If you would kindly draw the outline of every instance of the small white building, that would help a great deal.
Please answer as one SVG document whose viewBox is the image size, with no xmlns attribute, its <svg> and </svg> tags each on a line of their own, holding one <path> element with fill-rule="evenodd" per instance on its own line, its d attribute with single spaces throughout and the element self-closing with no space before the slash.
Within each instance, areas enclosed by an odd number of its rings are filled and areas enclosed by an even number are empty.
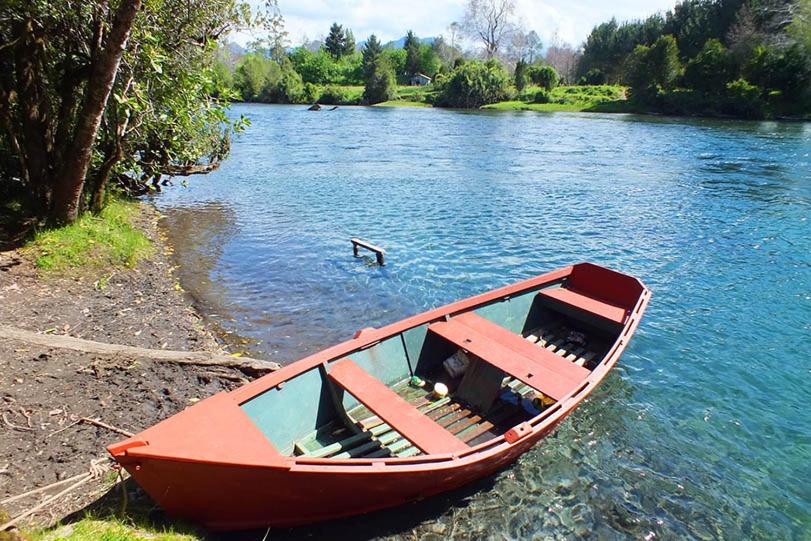
<svg viewBox="0 0 811 541">
<path fill-rule="evenodd" d="M 430 84 L 432 80 L 430 76 L 420 73 L 415 74 L 410 80 L 410 84 L 413 86 L 424 86 Z"/>
</svg>

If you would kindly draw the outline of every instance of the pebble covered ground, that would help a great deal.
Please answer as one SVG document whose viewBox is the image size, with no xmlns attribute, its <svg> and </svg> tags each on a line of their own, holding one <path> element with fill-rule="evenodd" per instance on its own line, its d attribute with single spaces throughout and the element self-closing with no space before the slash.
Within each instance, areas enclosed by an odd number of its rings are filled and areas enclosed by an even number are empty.
<svg viewBox="0 0 811 541">
<path fill-rule="evenodd" d="M 88 471 L 91 461 L 106 457 L 105 447 L 125 436 L 112 430 L 77 420 L 91 418 L 128 432 L 137 432 L 202 399 L 248 380 L 245 375 L 234 369 L 190 366 L 48 348 L 0 338 L 0 500 Z M 0 324 L 35 332 L 68 335 L 90 340 L 156 349 L 220 351 L 220 346 L 195 313 L 174 274 L 171 251 L 159 229 L 159 213 L 146 204 L 138 223 L 157 247 L 152 256 L 139 262 L 135 268 L 88 275 L 55 276 L 41 273 L 24 250 L 0 252 Z M 33 516 L 27 526 L 50 524 L 86 507 L 111 488 L 113 475 L 107 474 Z M 0 510 L 14 516 L 40 502 L 41 494 L 0 506 Z M 127 482 L 131 502 L 145 498 L 134 483 Z"/>
</svg>

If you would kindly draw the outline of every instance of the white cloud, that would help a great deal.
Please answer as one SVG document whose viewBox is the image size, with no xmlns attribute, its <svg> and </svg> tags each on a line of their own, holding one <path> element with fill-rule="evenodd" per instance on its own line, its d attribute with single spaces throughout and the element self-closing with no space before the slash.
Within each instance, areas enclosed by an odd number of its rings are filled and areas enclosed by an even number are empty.
<svg viewBox="0 0 811 541">
<path fill-rule="evenodd" d="M 352 29 L 358 42 L 374 33 L 384 42 L 402 37 L 409 29 L 421 37 L 445 34 L 448 24 L 462 19 L 466 0 L 410 0 L 406 2 L 379 0 L 278 0 L 293 45 L 300 43 L 303 37 L 314 39 L 325 35 L 333 21 Z M 609 3 L 602 0 L 516 0 L 518 19 L 527 30 L 536 30 L 546 42 L 556 31 L 562 40 L 579 45 L 595 25 L 615 17 L 619 20 L 637 19 L 672 8 L 677 0 L 619 0 Z M 244 44 L 252 38 L 247 32 L 234 35 L 235 40 Z"/>
</svg>

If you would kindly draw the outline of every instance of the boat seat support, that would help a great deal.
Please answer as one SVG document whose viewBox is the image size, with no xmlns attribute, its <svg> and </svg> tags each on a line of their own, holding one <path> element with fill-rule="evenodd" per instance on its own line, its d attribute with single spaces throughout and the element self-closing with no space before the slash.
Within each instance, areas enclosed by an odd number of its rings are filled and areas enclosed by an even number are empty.
<svg viewBox="0 0 811 541">
<path fill-rule="evenodd" d="M 386 423 L 426 454 L 460 453 L 470 449 L 467 445 L 421 412 L 380 381 L 369 374 L 350 359 L 346 358 L 328 365 L 328 377 L 336 384 L 348 392 Z"/>
<path fill-rule="evenodd" d="M 505 330 L 509 335 L 504 335 L 497 338 L 489 336 L 461 322 L 457 316 L 447 321 L 438 322 L 429 326 L 429 330 L 524 383 L 556 400 L 560 400 L 581 385 L 589 373 L 585 368 L 578 367 L 551 353 L 536 347 L 531 353 L 526 351 L 518 352 L 517 340 L 534 347 L 520 336 Z M 561 363 L 566 363 L 575 368 L 571 371 L 567 365 L 564 375 Z M 582 370 L 582 377 L 573 377 L 574 371 Z M 474 314 L 467 321 L 472 321 L 476 318 L 483 319 Z"/>
</svg>

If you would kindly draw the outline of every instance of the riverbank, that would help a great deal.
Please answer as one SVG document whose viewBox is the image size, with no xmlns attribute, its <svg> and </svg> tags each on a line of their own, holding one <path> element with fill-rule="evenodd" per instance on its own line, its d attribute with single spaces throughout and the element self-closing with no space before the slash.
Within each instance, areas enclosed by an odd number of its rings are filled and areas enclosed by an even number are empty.
<svg viewBox="0 0 811 541">
<path fill-rule="evenodd" d="M 125 437 L 105 424 L 125 432 L 137 432 L 208 396 L 236 387 L 249 378 L 236 368 L 195 366 L 170 362 L 52 348 L 18 341 L 0 340 L 0 500 L 87 472 L 92 460 L 106 458 L 105 446 Z M 42 260 L 42 246 L 0 252 L 0 324 L 48 335 L 67 335 L 88 340 L 153 349 L 220 352 L 222 347 L 194 311 L 177 280 L 170 247 L 159 229 L 160 214 L 150 205 L 142 204 L 132 218 L 133 238 L 143 237 L 151 248 L 130 264 L 90 265 L 48 271 Z M 27 530 L 48 526 L 75 512 L 106 516 L 119 511 L 123 501 L 118 486 L 102 499 L 115 483 L 115 475 L 109 472 L 30 517 L 23 525 Z M 15 516 L 39 503 L 41 494 L 0 505 L 0 512 Z M 130 508 L 153 506 L 136 485 L 125 483 Z"/>
</svg>

